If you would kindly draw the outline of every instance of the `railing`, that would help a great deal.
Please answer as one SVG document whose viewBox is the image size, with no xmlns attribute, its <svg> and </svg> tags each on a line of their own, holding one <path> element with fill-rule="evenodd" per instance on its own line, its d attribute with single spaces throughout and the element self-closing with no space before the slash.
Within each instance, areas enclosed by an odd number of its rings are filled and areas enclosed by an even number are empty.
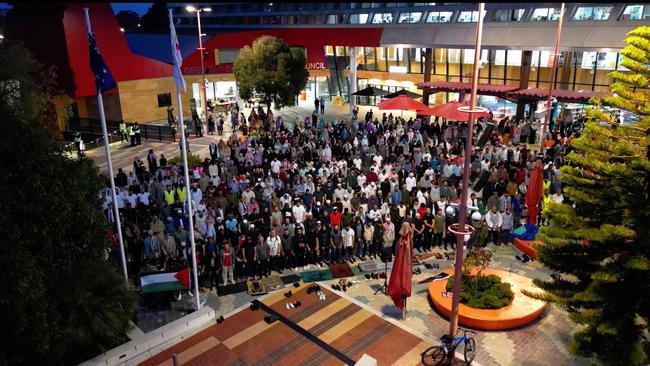
<svg viewBox="0 0 650 366">
<path fill-rule="evenodd" d="M 74 131 L 80 131 L 85 146 L 85 150 L 90 150 L 103 145 L 102 129 L 99 119 L 83 118 L 69 120 L 69 129 L 63 132 L 64 141 L 74 141 Z M 176 142 L 176 128 L 165 125 L 157 125 L 139 124 L 141 139 Z M 110 143 L 120 141 L 119 122 L 115 121 L 106 121 L 109 138 Z M 70 144 L 72 147 L 74 144 Z"/>
</svg>

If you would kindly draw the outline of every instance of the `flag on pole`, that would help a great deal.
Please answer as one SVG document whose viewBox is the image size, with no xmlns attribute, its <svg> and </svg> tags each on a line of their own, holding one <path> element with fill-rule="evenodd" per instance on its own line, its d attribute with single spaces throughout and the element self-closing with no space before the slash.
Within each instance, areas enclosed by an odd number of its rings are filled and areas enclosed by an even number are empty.
<svg viewBox="0 0 650 366">
<path fill-rule="evenodd" d="M 89 31 L 88 35 L 90 58 L 90 64 L 94 77 L 97 89 L 99 93 L 103 93 L 113 89 L 117 86 L 111 73 L 103 59 L 100 53 L 93 33 Z"/>
<path fill-rule="evenodd" d="M 181 50 L 175 30 L 172 13 L 170 9 L 169 13 L 170 27 L 171 43 L 171 47 L 174 65 L 173 72 L 173 77 L 175 81 L 176 85 L 179 90 L 186 91 L 186 85 L 185 81 L 181 72 L 182 58 Z"/>
</svg>

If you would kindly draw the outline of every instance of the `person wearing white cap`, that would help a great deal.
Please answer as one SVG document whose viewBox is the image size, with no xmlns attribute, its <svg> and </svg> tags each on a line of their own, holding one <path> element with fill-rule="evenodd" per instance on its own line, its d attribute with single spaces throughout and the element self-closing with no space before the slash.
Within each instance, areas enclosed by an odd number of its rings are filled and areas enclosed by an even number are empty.
<svg viewBox="0 0 650 366">
<path fill-rule="evenodd" d="M 405 181 L 407 190 L 409 191 L 413 190 L 411 189 L 416 186 L 417 182 L 416 177 L 415 177 L 413 172 L 410 172 L 408 177 L 407 177 Z"/>
<path fill-rule="evenodd" d="M 390 217 L 387 217 L 383 225 L 384 232 L 383 234 L 384 242 L 383 244 L 384 248 L 392 248 L 393 243 L 395 239 L 395 227 L 393 223 L 391 221 Z"/>
</svg>

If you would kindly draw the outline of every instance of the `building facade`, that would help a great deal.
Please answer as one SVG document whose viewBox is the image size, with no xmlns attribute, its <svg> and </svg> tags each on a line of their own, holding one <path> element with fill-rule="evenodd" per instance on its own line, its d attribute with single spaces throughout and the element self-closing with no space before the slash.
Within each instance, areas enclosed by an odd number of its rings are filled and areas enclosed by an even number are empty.
<svg viewBox="0 0 650 366">
<path fill-rule="evenodd" d="M 349 100 L 351 63 L 356 63 L 356 91 L 370 85 L 393 91 L 405 89 L 422 94 L 416 85 L 424 81 L 469 82 L 471 78 L 475 29 L 478 14 L 476 4 L 454 3 L 203 3 L 211 12 L 201 13 L 207 98 L 212 99 L 229 98 L 237 92 L 231 67 L 241 48 L 263 35 L 272 35 L 284 39 L 290 46 L 305 49 L 310 81 L 299 99 L 310 102 L 316 96 Z M 118 83 L 116 92 L 107 97 L 107 113 L 110 119 L 123 119 L 149 123 L 166 120 L 166 109 L 157 106 L 157 94 L 174 93 L 168 34 L 130 34 L 121 32 L 109 4 L 88 4 L 99 46 Z M 481 59 L 480 83 L 517 86 L 521 88 L 548 88 L 553 60 L 552 52 L 560 11 L 557 3 L 487 3 Z M 650 4 L 595 3 L 570 3 L 566 7 L 555 89 L 606 92 L 611 82 L 608 72 L 622 70 L 620 53 L 626 33 L 650 20 Z M 61 20 L 66 48 L 74 86 L 68 93 L 75 98 L 77 115 L 92 118 L 94 112 L 92 80 L 87 60 L 82 4 L 65 4 Z M 183 95 L 184 110 L 189 111 L 191 103 L 201 110 L 201 53 L 197 50 L 196 15 L 185 10 L 188 3 L 169 3 L 175 18 L 184 57 L 182 70 L 188 84 L 188 92 Z M 457 94 L 444 92 L 429 96 L 429 103 L 439 103 L 459 98 Z M 374 100 L 361 98 L 356 102 L 373 105 Z"/>
</svg>

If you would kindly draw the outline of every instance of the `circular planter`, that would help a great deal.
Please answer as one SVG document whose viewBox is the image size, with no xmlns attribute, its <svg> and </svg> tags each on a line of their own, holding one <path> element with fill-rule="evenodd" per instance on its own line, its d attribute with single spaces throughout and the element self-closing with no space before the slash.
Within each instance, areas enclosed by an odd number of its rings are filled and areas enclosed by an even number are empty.
<svg viewBox="0 0 650 366">
<path fill-rule="evenodd" d="M 459 310 L 459 324 L 473 329 L 490 330 L 500 330 L 516 328 L 529 324 L 543 314 L 547 305 L 546 302 L 530 298 L 521 293 L 522 289 L 536 290 L 531 279 L 517 274 L 495 269 L 485 269 L 482 274 L 487 275 L 494 274 L 501 278 L 503 282 L 509 283 L 514 294 L 514 298 L 511 304 L 499 309 L 476 309 L 460 303 Z M 447 280 L 436 281 L 429 283 L 429 295 L 436 309 L 448 318 L 450 318 L 452 297 L 445 297 Z M 442 270 L 449 275 L 453 274 L 453 268 Z"/>
</svg>

